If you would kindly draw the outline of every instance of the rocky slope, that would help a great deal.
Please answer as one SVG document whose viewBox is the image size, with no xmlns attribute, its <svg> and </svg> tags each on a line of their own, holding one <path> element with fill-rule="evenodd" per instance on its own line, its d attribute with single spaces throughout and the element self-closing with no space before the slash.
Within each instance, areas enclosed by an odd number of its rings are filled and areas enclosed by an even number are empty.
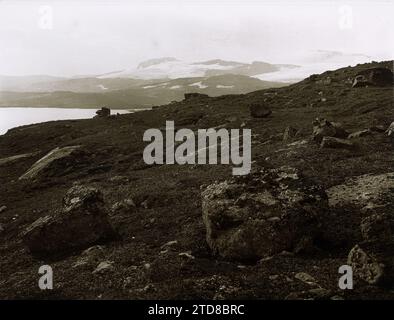
<svg viewBox="0 0 394 320">
<path fill-rule="evenodd" d="M 153 299 L 224 299 L 393 299 L 393 203 L 394 141 L 386 130 L 394 120 L 393 87 L 369 84 L 352 88 L 353 80 L 360 71 L 378 67 L 393 69 L 393 61 L 359 65 L 315 75 L 291 86 L 257 91 L 247 94 L 215 97 L 195 96 L 182 101 L 139 113 L 87 120 L 51 122 L 12 129 L 0 139 L 0 298 Z M 146 165 L 142 159 L 144 131 L 149 128 L 163 128 L 166 120 L 174 120 L 176 127 L 193 129 L 215 127 L 252 129 L 252 174 L 233 179 L 230 165 Z M 39 266 L 50 264 L 54 271 L 54 291 L 40 291 L 37 285 Z M 354 267 L 355 281 L 353 290 L 340 290 L 338 268 L 346 263 Z M 249 108 L 251 104 L 269 110 L 252 117 Z"/>
</svg>

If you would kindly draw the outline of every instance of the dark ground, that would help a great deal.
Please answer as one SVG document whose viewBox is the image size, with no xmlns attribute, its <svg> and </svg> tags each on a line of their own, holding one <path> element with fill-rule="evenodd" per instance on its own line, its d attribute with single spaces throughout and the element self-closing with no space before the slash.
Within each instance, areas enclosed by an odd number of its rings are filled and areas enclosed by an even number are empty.
<svg viewBox="0 0 394 320">
<path fill-rule="evenodd" d="M 174 120 L 176 126 L 194 129 L 224 125 L 228 128 L 239 128 L 242 123 L 252 130 L 253 167 L 266 161 L 275 166 L 290 165 L 297 168 L 326 188 L 342 183 L 347 178 L 367 173 L 384 173 L 394 171 L 394 153 L 392 141 L 385 133 L 377 133 L 357 139 L 358 148 L 354 150 L 334 149 L 321 149 L 318 144 L 309 143 L 306 147 L 289 150 L 281 136 L 289 125 L 302 130 L 295 141 L 311 137 L 313 119 L 321 117 L 340 122 L 350 133 L 380 124 L 386 128 L 394 120 L 393 87 L 352 88 L 346 80 L 361 70 L 373 66 L 393 67 L 392 61 L 328 71 L 312 81 L 308 79 L 288 87 L 258 91 L 249 94 L 190 100 L 164 106 L 152 110 L 100 119 L 51 122 L 14 129 L 0 137 L 0 158 L 37 151 L 36 156 L 20 160 L 0 167 L 0 207 L 4 205 L 8 208 L 0 214 L 0 222 L 5 230 L 0 233 L 0 299 L 98 299 L 210 299 L 214 298 L 281 299 L 292 297 L 302 291 L 312 289 L 309 285 L 294 278 L 296 273 L 305 272 L 313 276 L 322 288 L 330 290 L 329 298 L 336 295 L 348 299 L 394 299 L 394 289 L 371 286 L 358 280 L 353 290 L 343 291 L 338 288 L 338 267 L 346 263 L 348 251 L 359 239 L 327 249 L 320 249 L 306 255 L 280 254 L 269 260 L 250 264 L 223 260 L 212 255 L 205 241 L 205 230 L 202 220 L 200 193 L 200 186 L 231 177 L 231 166 L 207 165 L 174 165 L 148 166 L 143 163 L 142 152 L 147 143 L 142 141 L 143 132 L 149 128 L 163 128 L 166 120 Z M 134 211 L 110 216 L 111 223 L 122 236 L 121 240 L 104 244 L 101 250 L 94 251 L 87 264 L 72 267 L 81 257 L 81 252 L 75 252 L 70 256 L 55 261 L 35 259 L 22 243 L 20 235 L 26 227 L 40 217 L 55 211 L 61 204 L 62 197 L 75 181 L 98 187 L 103 191 L 108 208 L 122 199 L 132 198 L 138 207 Z M 84 153 L 79 161 L 57 167 L 35 181 L 17 181 L 19 177 L 35 162 L 54 148 L 82 144 Z M 54 271 L 54 290 L 43 292 L 38 287 L 38 267 L 49 263 Z M 255 119 L 249 116 L 248 104 L 265 100 L 273 112 L 269 118 Z M 100 261 L 114 261 L 114 269 L 102 274 L 92 273 Z M 173 240 L 179 241 L 165 253 L 160 253 L 162 245 Z M 329 84 L 321 84 L 318 80 L 329 76 L 333 81 Z M 196 259 L 178 256 L 182 252 L 190 252 Z M 116 176 L 123 176 L 122 182 L 110 180 Z"/>
</svg>

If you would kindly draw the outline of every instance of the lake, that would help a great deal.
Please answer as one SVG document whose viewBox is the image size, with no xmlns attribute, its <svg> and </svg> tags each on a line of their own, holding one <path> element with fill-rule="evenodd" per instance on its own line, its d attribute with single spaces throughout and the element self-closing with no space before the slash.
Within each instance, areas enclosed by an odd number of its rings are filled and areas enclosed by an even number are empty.
<svg viewBox="0 0 394 320">
<path fill-rule="evenodd" d="M 0 136 L 6 133 L 8 129 L 24 125 L 32 124 L 50 121 L 59 120 L 84 119 L 93 118 L 97 109 L 79 109 L 57 108 L 34 108 L 23 107 L 19 108 L 0 108 Z M 111 114 L 121 113 L 122 114 L 129 113 L 129 110 L 111 110 Z"/>
</svg>

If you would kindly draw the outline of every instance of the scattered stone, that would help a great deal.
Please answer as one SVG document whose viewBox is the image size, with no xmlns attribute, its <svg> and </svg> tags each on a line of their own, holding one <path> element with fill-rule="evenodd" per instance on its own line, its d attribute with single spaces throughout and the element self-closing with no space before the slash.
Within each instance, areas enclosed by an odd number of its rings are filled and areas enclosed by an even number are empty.
<svg viewBox="0 0 394 320">
<path fill-rule="evenodd" d="M 125 176 L 114 176 L 110 178 L 110 181 L 114 183 L 125 183 L 129 182 L 129 178 Z"/>
<path fill-rule="evenodd" d="M 373 133 L 371 131 L 370 129 L 367 129 L 359 131 L 349 134 L 348 139 L 350 139 L 362 137 L 367 136 Z"/>
<path fill-rule="evenodd" d="M 392 122 L 386 131 L 387 135 L 390 136 L 394 133 L 394 122 Z"/>
<path fill-rule="evenodd" d="M 113 240 L 117 236 L 108 221 L 102 193 L 97 189 L 78 185 L 71 188 L 66 194 L 63 200 L 63 208 L 59 210 L 52 216 L 48 215 L 38 219 L 31 225 L 26 230 L 23 234 L 23 240 L 25 244 L 29 249 L 31 253 L 41 255 L 64 253 L 89 246 L 98 242 Z"/>
<path fill-rule="evenodd" d="M 2 233 L 5 229 L 4 230 L 4 226 L 1 222 L 0 225 L 0 233 Z"/>
<path fill-rule="evenodd" d="M 345 138 L 348 136 L 348 132 L 342 128 L 340 124 L 339 123 L 329 122 L 328 120 L 321 118 L 316 118 L 313 122 L 313 131 L 312 136 L 313 140 L 319 143 L 321 142 L 324 137 L 328 137 Z"/>
<path fill-rule="evenodd" d="M 284 134 L 283 135 L 283 141 L 288 141 L 294 138 L 296 135 L 298 131 L 297 129 L 290 126 L 288 126 L 285 130 Z"/>
<path fill-rule="evenodd" d="M 161 249 L 163 249 L 167 247 L 173 246 L 179 243 L 178 242 L 177 240 L 176 240 L 172 240 L 174 241 L 170 241 L 166 243 L 161 246 Z"/>
<path fill-rule="evenodd" d="M 4 205 L 0 207 L 0 213 L 1 213 L 7 210 L 7 206 Z"/>
<path fill-rule="evenodd" d="M 92 273 L 95 274 L 102 274 L 108 271 L 112 271 L 114 268 L 114 262 L 112 261 L 102 261 L 104 262 L 100 262 L 98 266 L 96 268 Z"/>
<path fill-rule="evenodd" d="M 272 112 L 268 107 L 262 104 L 256 103 L 249 105 L 249 108 L 251 116 L 255 118 L 264 118 L 269 116 Z"/>
<path fill-rule="evenodd" d="M 145 263 L 144 266 L 145 269 L 148 270 L 151 268 L 151 264 L 149 263 Z"/>
<path fill-rule="evenodd" d="M 234 177 L 228 180 L 210 185 L 202 193 L 202 201 L 203 219 L 207 232 L 206 236 L 207 242 L 213 252 L 223 257 L 241 260 L 252 259 L 257 259 L 276 254 L 284 250 L 292 250 L 303 237 L 308 236 L 314 238 L 317 234 L 322 223 L 325 219 L 325 213 L 328 208 L 327 196 L 322 188 L 303 178 L 294 168 L 284 167 L 277 169 L 263 169 L 244 176 Z"/>
<path fill-rule="evenodd" d="M 111 211 L 112 215 L 119 214 L 123 214 L 132 212 L 135 210 L 136 206 L 133 200 L 131 199 L 126 199 L 124 200 L 116 203 L 112 206 Z"/>
<path fill-rule="evenodd" d="M 195 259 L 195 257 L 188 252 L 184 252 L 177 254 L 181 257 L 187 258 L 190 259 Z"/>
<path fill-rule="evenodd" d="M 316 285 L 316 281 L 314 277 L 308 274 L 309 273 L 300 272 L 295 275 L 295 279 L 299 280 L 309 285 Z"/>
<path fill-rule="evenodd" d="M 358 244 L 350 250 L 347 263 L 352 267 L 354 276 L 367 282 L 368 284 L 377 285 L 388 283 L 392 283 L 394 279 L 394 258 L 393 260 L 394 244 L 377 245 L 374 243 L 367 243 L 365 244 Z"/>
<path fill-rule="evenodd" d="M 320 144 L 321 148 L 341 148 L 350 149 L 354 148 L 354 144 L 348 140 L 336 138 L 334 137 L 326 136 L 325 138 L 324 136 Z"/>
<path fill-rule="evenodd" d="M 96 111 L 96 114 L 95 119 L 96 117 L 101 118 L 105 118 L 110 116 L 111 114 L 111 109 L 106 107 L 102 107 L 101 109 Z"/>
<path fill-rule="evenodd" d="M 18 180 L 25 180 L 32 179 L 39 175 L 43 171 L 47 169 L 50 165 L 56 161 L 70 157 L 76 150 L 80 148 L 80 146 L 67 146 L 69 147 L 60 148 L 58 147 L 54 149 L 42 158 L 35 162 L 31 168 L 24 174 Z"/>
</svg>

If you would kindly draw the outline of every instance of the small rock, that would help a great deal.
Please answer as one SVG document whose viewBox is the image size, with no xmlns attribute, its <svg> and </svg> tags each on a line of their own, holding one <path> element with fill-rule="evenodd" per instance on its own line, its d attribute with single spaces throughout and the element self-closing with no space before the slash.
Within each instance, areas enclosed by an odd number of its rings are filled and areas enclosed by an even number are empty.
<svg viewBox="0 0 394 320">
<path fill-rule="evenodd" d="M 354 148 L 354 144 L 351 142 L 346 140 L 333 137 L 327 137 L 324 137 L 321 142 L 321 148 L 342 148 L 349 149 Z"/>
<path fill-rule="evenodd" d="M 290 126 L 288 126 L 285 130 L 284 134 L 283 135 L 283 141 L 288 141 L 294 138 L 296 135 L 298 131 L 297 129 Z"/>
<path fill-rule="evenodd" d="M 4 226 L 1 222 L 0 225 L 0 233 L 2 233 L 5 229 L 4 230 Z"/>
<path fill-rule="evenodd" d="M 394 279 L 394 262 L 392 258 L 392 255 L 394 251 L 394 247 L 392 243 L 381 246 L 371 243 L 358 244 L 350 250 L 347 263 L 352 267 L 354 276 L 365 281 L 369 284 L 376 285 L 387 283 L 391 284 Z"/>
<path fill-rule="evenodd" d="M 116 183 L 125 183 L 129 182 L 129 178 L 125 176 L 114 176 L 110 178 L 110 181 Z"/>
<path fill-rule="evenodd" d="M 0 213 L 1 213 L 7 210 L 7 206 L 4 205 L 0 207 Z"/>
<path fill-rule="evenodd" d="M 313 140 L 319 143 L 321 142 L 324 137 L 328 137 L 345 138 L 348 136 L 348 132 L 346 132 L 339 123 L 331 122 L 323 118 L 316 118 L 313 122 L 313 131 L 312 136 Z"/>
<path fill-rule="evenodd" d="M 163 249 L 170 246 L 173 246 L 179 243 L 178 242 L 177 240 L 172 240 L 174 241 L 170 241 L 162 245 L 161 248 Z"/>
<path fill-rule="evenodd" d="M 312 285 L 316 285 L 316 281 L 314 277 L 308 274 L 309 273 L 300 272 L 295 275 L 295 279 L 299 280 L 307 284 Z"/>
<path fill-rule="evenodd" d="M 373 133 L 371 131 L 370 129 L 367 129 L 359 131 L 349 134 L 348 139 L 350 139 L 362 137 L 367 136 Z"/>
<path fill-rule="evenodd" d="M 93 274 L 97 274 L 97 273 L 101 274 L 103 273 L 114 269 L 113 264 L 115 263 L 112 261 L 102 261 L 104 262 L 100 262 L 99 264 L 93 272 Z"/>
<path fill-rule="evenodd" d="M 136 207 L 136 206 L 133 200 L 131 199 L 125 199 L 125 200 L 118 202 L 113 205 L 111 209 L 112 214 L 123 214 L 133 212 Z"/>
<path fill-rule="evenodd" d="M 181 257 L 187 258 L 190 259 L 195 259 L 195 257 L 188 252 L 184 252 L 177 254 Z"/>
<path fill-rule="evenodd" d="M 390 136 L 394 133 L 394 122 L 392 122 L 386 131 L 387 135 Z"/>
</svg>

